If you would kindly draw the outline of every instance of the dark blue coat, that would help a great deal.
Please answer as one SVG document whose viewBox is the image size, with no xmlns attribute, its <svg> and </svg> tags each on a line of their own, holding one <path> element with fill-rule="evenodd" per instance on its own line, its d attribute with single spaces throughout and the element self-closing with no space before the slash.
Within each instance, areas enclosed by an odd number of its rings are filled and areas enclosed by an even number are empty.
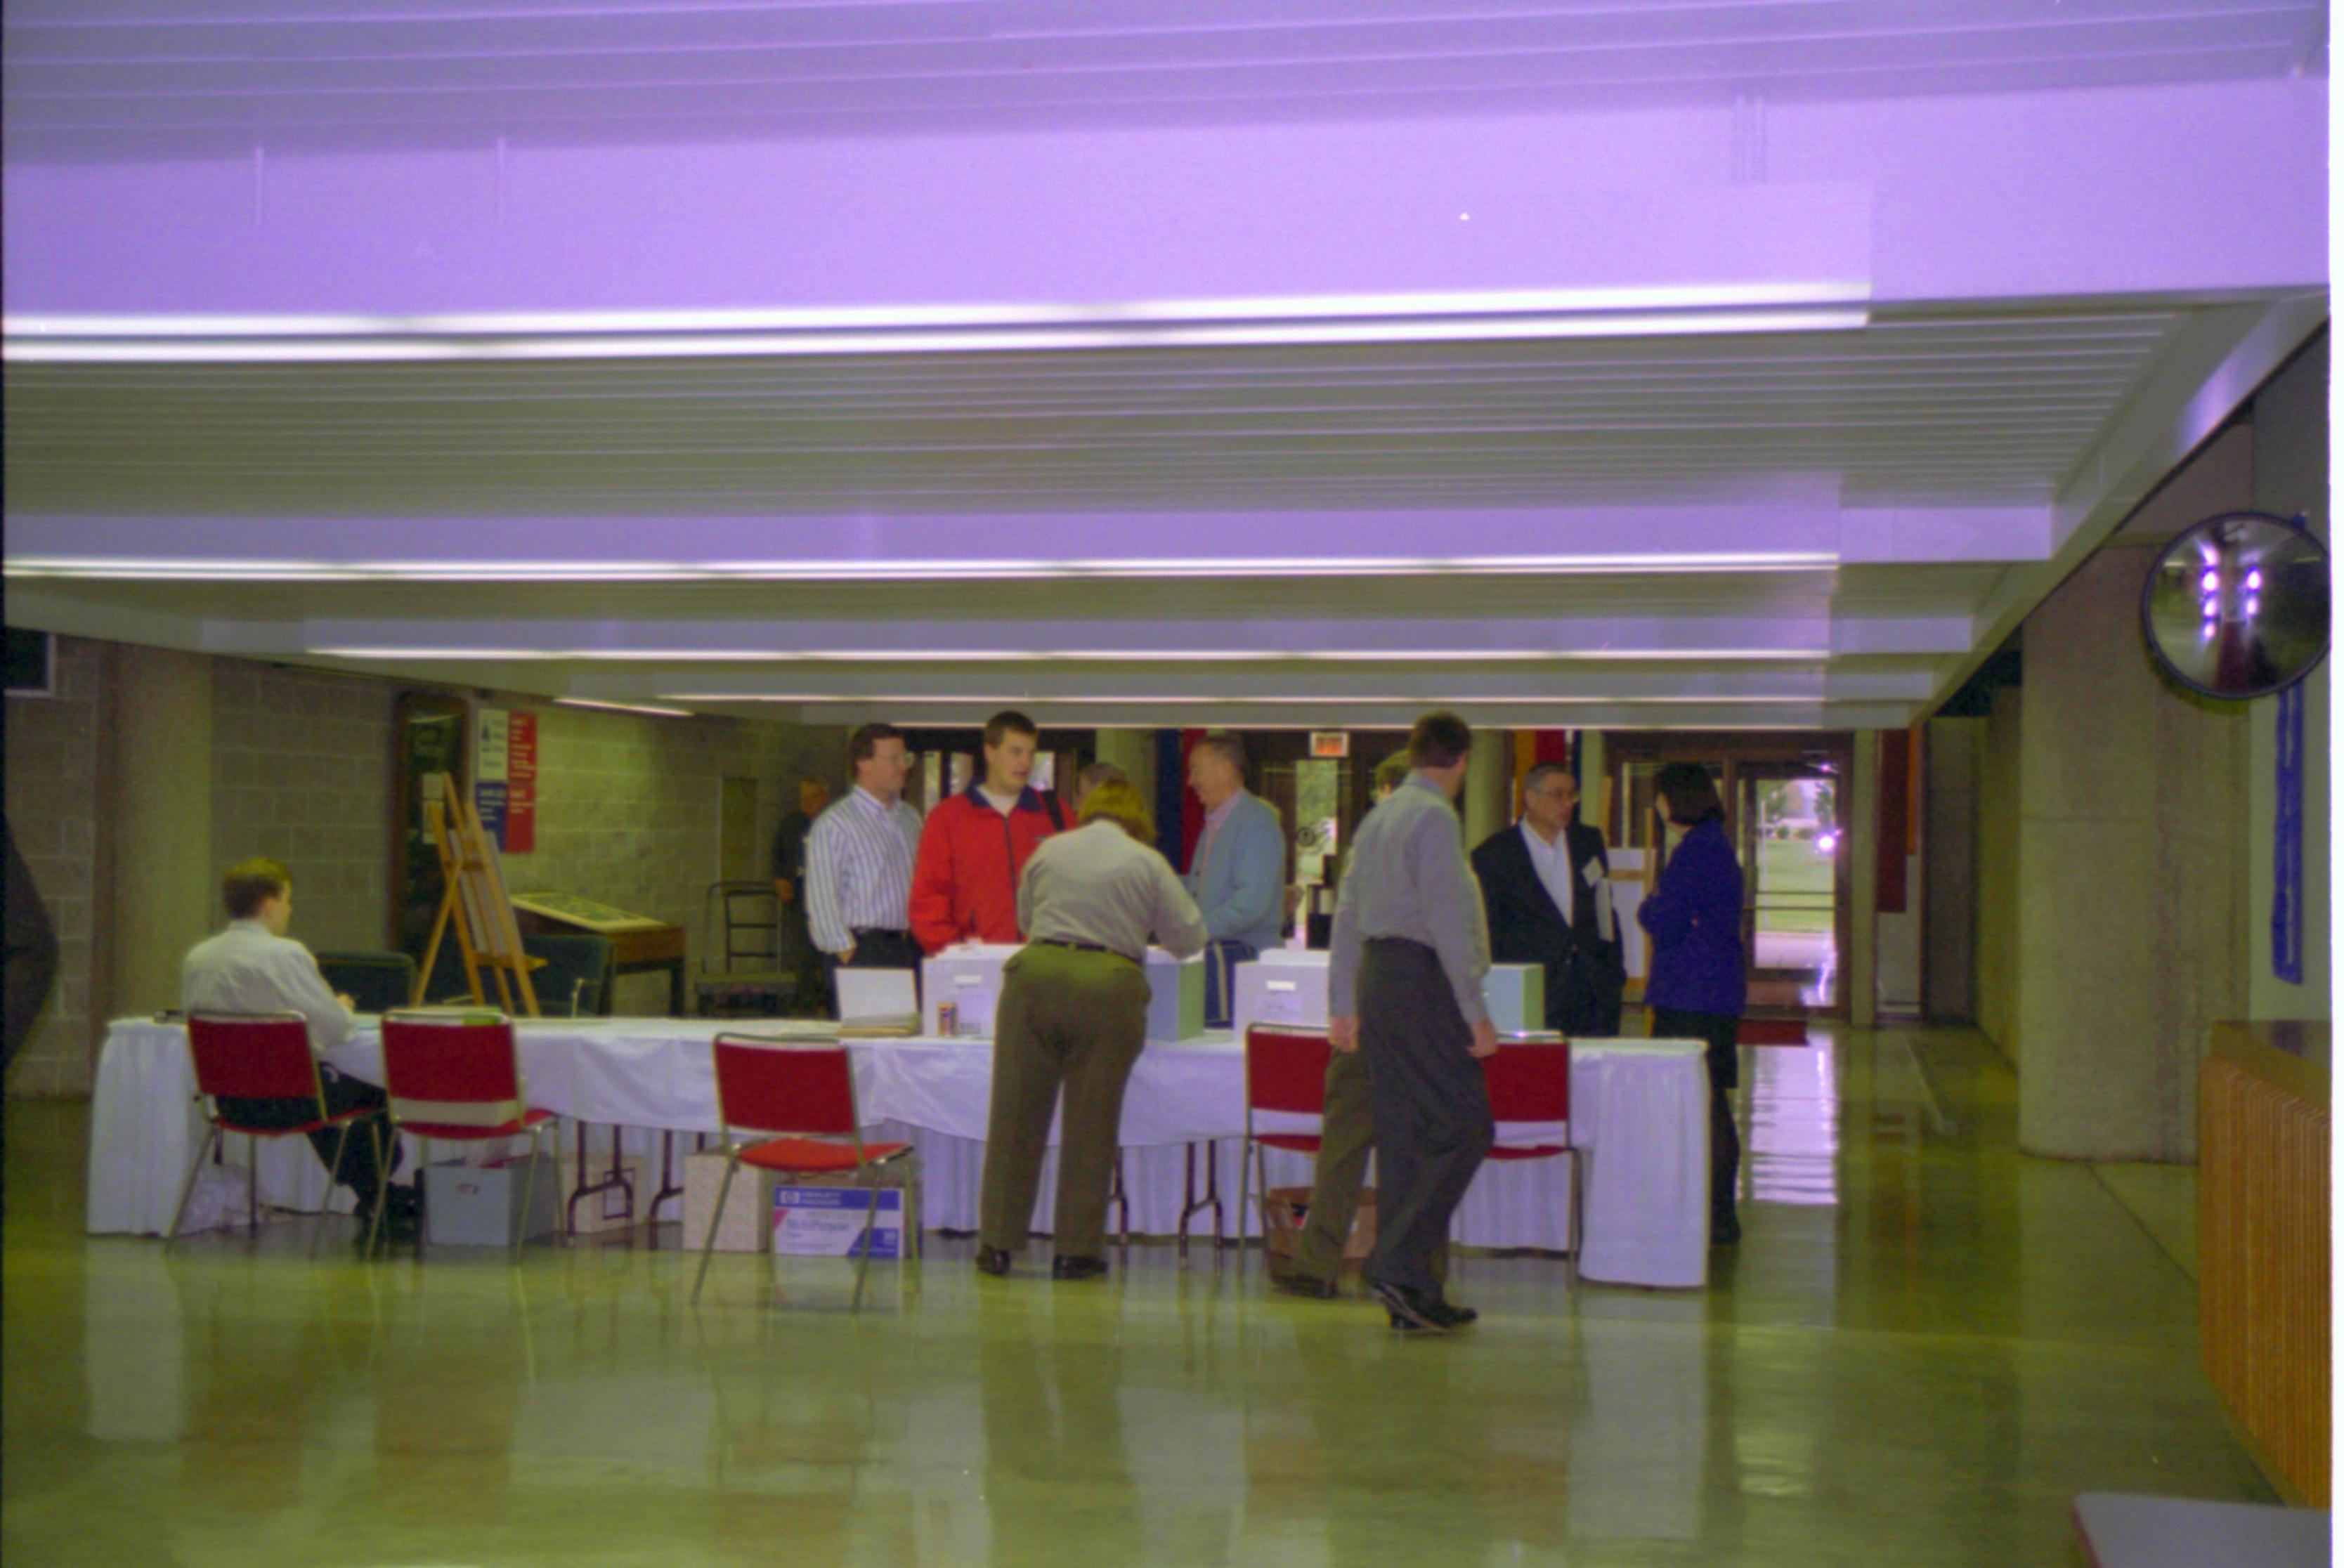
<svg viewBox="0 0 2344 1568">
<path fill-rule="evenodd" d="M 1654 1009 L 1740 1015 L 1746 1001 L 1746 970 L 1741 934 L 1743 877 L 1721 821 L 1713 819 L 1689 829 L 1667 862 L 1652 894 L 1638 906 L 1638 920 L 1652 940 L 1645 1001 Z"/>
</svg>

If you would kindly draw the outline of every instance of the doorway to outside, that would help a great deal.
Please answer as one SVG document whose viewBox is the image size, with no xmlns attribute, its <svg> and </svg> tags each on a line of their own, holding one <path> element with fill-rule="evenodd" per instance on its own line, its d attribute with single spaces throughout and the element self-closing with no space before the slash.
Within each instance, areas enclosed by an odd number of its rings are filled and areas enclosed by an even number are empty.
<svg viewBox="0 0 2344 1568">
<path fill-rule="evenodd" d="M 1612 731 L 1604 737 L 1611 799 L 1605 830 L 1612 843 L 1647 851 L 1659 840 L 1652 780 L 1661 767 L 1674 762 L 1696 762 L 1709 770 L 1726 814 L 1726 828 L 1743 870 L 1743 935 L 1753 1011 L 1845 1013 L 1843 959 L 1847 950 L 1849 896 L 1848 833 L 1841 813 L 1851 772 L 1852 738 L 1842 731 L 1794 736 L 1726 733 L 1684 735 Z"/>
</svg>

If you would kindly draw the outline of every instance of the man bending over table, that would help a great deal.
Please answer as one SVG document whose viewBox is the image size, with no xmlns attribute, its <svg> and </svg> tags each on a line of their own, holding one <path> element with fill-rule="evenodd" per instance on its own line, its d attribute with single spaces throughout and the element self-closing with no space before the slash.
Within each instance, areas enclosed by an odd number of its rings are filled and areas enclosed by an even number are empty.
<svg viewBox="0 0 2344 1568">
<path fill-rule="evenodd" d="M 251 859 L 233 866 L 223 879 L 223 899 L 230 921 L 225 930 L 196 945 L 182 961 L 182 1007 L 190 1012 L 258 1013 L 292 1010 L 307 1018 L 312 1048 L 321 1059 L 348 1040 L 355 1021 L 349 997 L 329 991 L 314 957 L 305 946 L 286 937 L 292 907 L 292 884 L 284 865 L 268 859 Z M 370 1221 L 384 1184 L 370 1141 L 355 1126 L 344 1150 L 340 1171 L 332 1169 L 338 1131 L 322 1129 L 307 1136 L 335 1181 L 350 1187 L 356 1196 L 361 1236 Z M 301 1101 L 227 1099 L 218 1104 L 227 1119 L 254 1126 L 295 1126 L 314 1119 L 314 1109 Z M 318 1072 L 328 1115 L 361 1108 L 379 1110 L 388 1102 L 383 1089 L 339 1073 L 321 1060 Z M 389 1228 L 396 1233 L 411 1233 L 417 1210 L 414 1188 L 392 1187 Z M 393 1141 L 390 1164 L 395 1171 L 401 1153 Z"/>
</svg>

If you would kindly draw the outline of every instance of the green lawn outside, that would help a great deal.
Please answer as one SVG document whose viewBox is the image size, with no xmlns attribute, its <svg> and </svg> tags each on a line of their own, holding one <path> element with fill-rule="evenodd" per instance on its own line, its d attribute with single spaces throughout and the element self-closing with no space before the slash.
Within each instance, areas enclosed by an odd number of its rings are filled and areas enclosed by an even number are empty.
<svg viewBox="0 0 2344 1568">
<path fill-rule="evenodd" d="M 1820 933 L 1833 930 L 1834 864 L 1831 857 L 1817 852 L 1812 841 L 1797 839 L 1766 839 L 1759 843 L 1758 922 L 1760 930 L 1784 933 Z"/>
</svg>

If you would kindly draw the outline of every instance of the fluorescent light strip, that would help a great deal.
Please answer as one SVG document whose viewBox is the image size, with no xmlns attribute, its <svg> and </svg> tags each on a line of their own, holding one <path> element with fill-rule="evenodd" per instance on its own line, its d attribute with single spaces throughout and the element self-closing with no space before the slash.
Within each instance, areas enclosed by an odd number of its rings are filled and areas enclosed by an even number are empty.
<svg viewBox="0 0 2344 1568">
<path fill-rule="evenodd" d="M 395 317 L 330 316 L 22 317 L 5 321 L 5 358 L 16 363 L 388 362 L 927 353 L 1552 338 L 1859 329 L 1868 325 L 1868 286 L 1844 283 L 1247 297 L 1097 305 L 831 307 L 771 311 L 542 313 Z"/>
<path fill-rule="evenodd" d="M 343 581 L 882 581 L 1083 578 L 1366 578 L 1411 576 L 1565 576 L 1642 573 L 1658 575 L 1826 571 L 1837 568 L 1838 556 L 1830 552 L 1714 552 L 1682 555 L 1232 558 L 1046 561 L 926 560 L 902 562 L 743 562 L 684 566 L 651 563 L 420 562 L 350 564 L 20 557 L 5 562 L 5 577 L 32 578 Z"/>
<path fill-rule="evenodd" d="M 654 706 L 571 698 L 555 698 L 554 702 L 558 705 L 585 709 L 611 710 L 663 717 L 692 718 L 695 715 L 682 709 Z"/>
<path fill-rule="evenodd" d="M 1836 699 L 1812 694 L 1623 696 L 1620 695 L 1426 697 L 1415 696 L 1307 696 L 1154 695 L 995 696 L 945 694 L 903 695 L 844 693 L 808 694 L 668 692 L 657 694 L 664 700 L 711 703 L 735 702 L 860 705 L 955 704 L 995 707 L 1201 706 L 1423 706 L 1427 707 L 1757 704 L 1809 704 L 1837 700 L 1878 700 L 1872 699 Z"/>
<path fill-rule="evenodd" d="M 137 364 L 234 364 L 510 362 L 1062 351 L 1573 339 L 1858 330 L 1870 325 L 1863 308 L 1588 316 L 1450 317 L 1415 320 L 1298 321 L 1268 325 L 1131 326 L 1120 327 L 995 328 L 563 337 L 342 337 L 308 341 L 271 338 L 71 341 L 7 339 L 0 356 L 11 363 Z"/>
<path fill-rule="evenodd" d="M 517 312 L 415 317 L 215 315 L 34 316 L 8 319 L 6 333 L 28 337 L 257 337 L 406 335 L 601 334 L 1071 325 L 1164 321 L 1298 319 L 1490 314 L 1754 309 L 1859 304 L 1869 299 L 1868 285 L 1828 281 L 1754 285 L 1687 285 L 1315 296 L 1239 297 L 1107 305 L 1036 305 L 874 306 L 773 309 L 588 312 Z"/>
<path fill-rule="evenodd" d="M 1085 662 L 1117 663 L 1368 662 L 1444 663 L 1591 661 L 1824 661 L 1833 657 L 1828 649 L 1672 649 L 1665 650 L 1571 649 L 1417 649 L 1311 651 L 1266 649 L 1075 650 L 1055 651 L 959 649 L 786 650 L 633 648 L 570 649 L 349 646 L 312 648 L 307 651 L 317 656 L 372 659 L 446 660 L 822 663 Z"/>
</svg>

